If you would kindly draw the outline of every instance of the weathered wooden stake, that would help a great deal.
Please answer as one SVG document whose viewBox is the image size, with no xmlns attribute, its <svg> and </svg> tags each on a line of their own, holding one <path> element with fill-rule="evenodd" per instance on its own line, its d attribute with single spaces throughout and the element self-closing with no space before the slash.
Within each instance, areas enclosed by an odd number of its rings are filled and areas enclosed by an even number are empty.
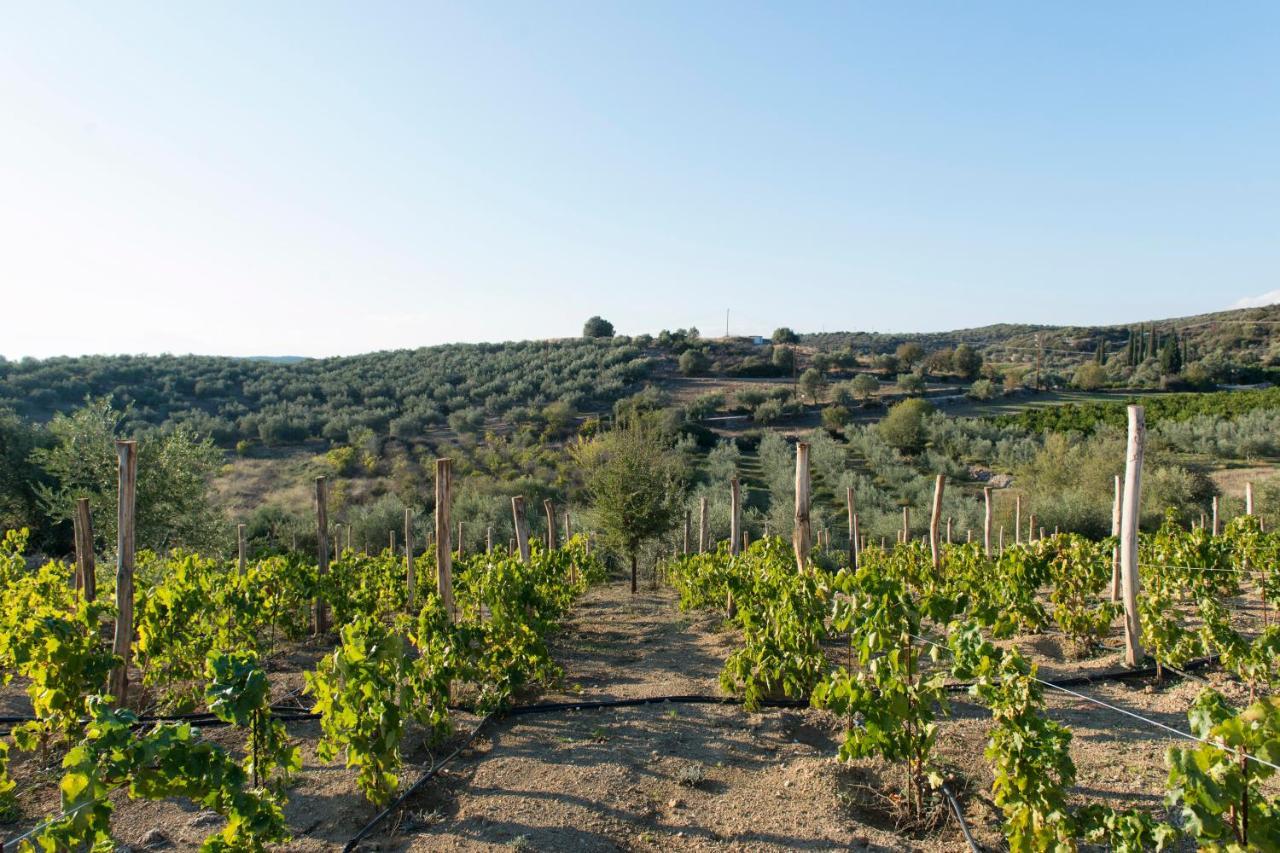
<svg viewBox="0 0 1280 853">
<path fill-rule="evenodd" d="M 859 568 L 861 551 L 865 546 L 865 537 L 860 535 L 859 530 L 859 516 L 855 513 L 853 517 L 853 541 L 852 560 L 851 565 L 855 570 Z"/>
<path fill-rule="evenodd" d="M 992 488 L 988 486 L 983 488 L 984 504 L 984 515 L 983 540 L 984 554 L 989 558 L 992 554 L 992 524 L 993 516 L 992 493 Z"/>
<path fill-rule="evenodd" d="M 443 606 L 451 619 L 456 620 L 456 615 L 452 582 L 452 549 L 450 540 L 452 536 L 452 526 L 450 522 L 451 484 L 452 466 L 451 459 L 439 457 L 436 461 L 435 501 L 435 529 L 438 591 Z"/>
<path fill-rule="evenodd" d="M 464 535 L 464 522 L 460 520 L 457 524 L 456 558 L 461 559 L 464 555 L 464 544 L 465 540 Z"/>
<path fill-rule="evenodd" d="M 858 554 L 858 537 L 857 514 L 855 508 L 855 494 L 852 486 L 846 486 L 847 517 L 848 527 L 848 554 L 850 567 L 856 569 Z"/>
<path fill-rule="evenodd" d="M 1214 537 L 1219 536 L 1221 532 L 1219 509 L 1219 499 L 1216 495 L 1212 497 L 1212 527 L 1211 532 Z"/>
<path fill-rule="evenodd" d="M 527 565 L 530 561 L 529 536 L 523 496 L 514 496 L 512 500 L 513 524 L 515 532 L 515 544 L 513 550 L 518 550 L 522 562 Z"/>
<path fill-rule="evenodd" d="M 246 549 L 245 528 L 245 524 L 237 524 L 237 542 L 238 564 L 238 572 L 243 575 L 246 569 Z"/>
<path fill-rule="evenodd" d="M 116 441 L 118 461 L 118 517 L 117 566 L 115 600 L 117 613 L 113 642 L 113 652 L 123 662 L 110 672 L 108 690 L 117 707 L 126 707 L 128 699 L 128 668 L 132 657 L 134 585 L 136 477 L 137 473 L 137 442 L 130 441 Z"/>
<path fill-rule="evenodd" d="M 686 511 L 684 517 L 683 540 L 683 553 L 687 556 L 690 552 L 691 543 L 692 513 L 690 509 L 686 506 Z"/>
<path fill-rule="evenodd" d="M 75 519 L 77 574 L 76 582 L 77 588 L 81 590 L 86 601 L 96 600 L 96 572 L 95 541 L 90 506 L 88 498 L 79 498 L 76 502 L 76 512 Z"/>
<path fill-rule="evenodd" d="M 546 536 L 546 546 L 549 551 L 557 549 L 555 514 L 553 503 L 550 499 L 546 499 L 543 504 L 546 520 L 547 533 Z"/>
<path fill-rule="evenodd" d="M 327 482 L 325 477 L 316 477 L 315 484 L 318 572 L 320 576 L 327 575 L 329 570 L 328 524 L 327 515 Z M 313 629 L 315 634 L 322 635 L 328 631 L 328 617 L 324 599 L 318 594 L 313 603 Z"/>
<path fill-rule="evenodd" d="M 947 545 L 952 545 L 952 525 L 953 519 L 949 516 L 946 520 L 945 529 L 945 541 Z"/>
<path fill-rule="evenodd" d="M 1112 522 L 1112 536 L 1116 538 L 1116 544 L 1113 550 L 1113 567 L 1110 599 L 1112 603 L 1120 602 L 1121 584 L 1120 555 L 1120 538 L 1122 519 L 1122 511 L 1123 489 L 1121 475 L 1114 475 L 1114 492 Z"/>
<path fill-rule="evenodd" d="M 416 591 L 416 576 L 415 571 L 412 522 L 412 511 L 408 507 L 404 511 L 404 535 L 406 558 L 406 578 L 408 607 L 411 613 L 414 607 Z"/>
<path fill-rule="evenodd" d="M 1015 495 L 1015 522 L 1014 526 L 1015 532 L 1015 545 L 1021 544 L 1021 495 Z"/>
<path fill-rule="evenodd" d="M 943 495 L 945 486 L 945 475 L 937 474 L 935 481 L 935 490 L 933 498 L 930 522 L 929 539 L 932 561 L 932 565 L 936 572 L 941 567 L 941 550 L 939 537 Z"/>
<path fill-rule="evenodd" d="M 998 537 L 998 552 L 1001 556 L 1004 551 L 1005 528 L 1003 524 L 999 526 Z"/>
<path fill-rule="evenodd" d="M 798 442 L 796 450 L 795 488 L 795 503 L 793 545 L 798 567 L 802 572 L 806 569 L 812 544 L 812 532 L 810 522 L 810 495 L 809 444 L 805 442 Z"/>
<path fill-rule="evenodd" d="M 699 553 L 704 553 L 708 550 L 709 540 L 708 517 L 708 501 L 705 496 L 700 498 L 699 507 L 699 536 L 698 549 Z"/>
<path fill-rule="evenodd" d="M 1036 517 L 1034 513 L 1029 515 L 1028 534 L 1028 543 L 1033 543 L 1036 539 Z"/>
<path fill-rule="evenodd" d="M 486 527 L 486 554 L 490 554 L 492 552 L 493 544 L 493 528 L 491 524 Z"/>
<path fill-rule="evenodd" d="M 1245 511 L 1246 515 L 1250 516 L 1254 515 L 1254 491 L 1252 482 L 1246 482 L 1245 487 Z"/>
<path fill-rule="evenodd" d="M 1138 540 L 1141 479 L 1145 440 L 1144 411 L 1142 407 L 1130 405 L 1128 409 L 1128 433 L 1123 494 L 1120 547 L 1123 600 L 1125 611 L 1126 666 L 1137 667 L 1144 658 L 1141 640 L 1137 600 L 1139 589 Z"/>
<path fill-rule="evenodd" d="M 910 511 L 908 506 L 902 507 L 902 527 L 900 539 L 900 544 L 907 544 L 910 540 L 909 525 L 910 527 Z"/>
<path fill-rule="evenodd" d="M 738 478 L 735 476 L 730 479 L 730 553 L 736 557 L 746 545 L 744 538 L 746 532 L 742 530 L 741 519 L 741 504 L 740 483 Z M 726 617 L 732 619 L 736 613 L 736 607 L 731 590 L 727 593 L 726 610 Z"/>
</svg>

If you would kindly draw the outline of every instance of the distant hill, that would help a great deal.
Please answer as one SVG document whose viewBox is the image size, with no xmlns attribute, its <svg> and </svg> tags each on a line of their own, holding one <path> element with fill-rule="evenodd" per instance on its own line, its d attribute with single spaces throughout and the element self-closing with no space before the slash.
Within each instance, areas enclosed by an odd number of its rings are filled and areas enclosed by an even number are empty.
<svg viewBox="0 0 1280 853">
<path fill-rule="evenodd" d="M 824 351 L 837 357 L 825 359 L 832 381 L 875 369 L 890 383 L 895 369 L 876 362 L 874 355 L 893 352 L 901 343 L 916 342 L 930 352 L 967 344 L 980 351 L 988 363 L 1014 370 L 1043 356 L 1046 373 L 1066 378 L 1078 363 L 1094 358 L 1101 342 L 1110 356 L 1120 353 L 1135 330 L 1164 339 L 1175 333 L 1202 375 L 1194 386 L 1277 379 L 1280 365 L 1280 305 L 1131 324 L 1092 327 L 1004 324 L 936 333 L 837 332 L 802 335 L 796 361 L 776 359 L 772 346 L 747 338 L 712 340 L 691 338 L 682 330 L 632 338 L 551 340 L 485 344 L 455 344 L 337 358 L 177 356 L 88 356 L 0 362 L 0 407 L 39 422 L 82 405 L 87 398 L 112 397 L 117 404 L 131 406 L 129 428 L 186 426 L 228 447 L 242 440 L 288 445 L 316 438 L 343 442 L 360 429 L 405 438 L 439 433 L 475 434 L 499 425 L 560 422 L 573 413 L 600 412 L 649 382 L 687 401 L 692 384 L 682 375 L 691 372 L 726 380 L 709 382 L 708 397 L 724 387 L 731 402 L 733 381 L 772 378 L 785 387 Z M 1110 384 L 1153 388 L 1168 380 L 1151 364 L 1111 373 Z M 705 358 L 682 358 L 689 349 L 699 350 Z"/>
<path fill-rule="evenodd" d="M 909 333 L 833 332 L 801 335 L 802 343 L 820 349 L 839 349 L 849 347 L 874 353 L 889 353 L 904 342 L 917 342 L 927 350 L 967 344 L 983 351 L 990 361 L 1032 361 L 1042 346 L 1048 361 L 1059 363 L 1093 357 L 1100 341 L 1105 343 L 1107 352 L 1115 353 L 1125 346 L 1131 333 L 1140 328 L 1161 336 L 1176 333 L 1186 344 L 1193 358 L 1225 358 L 1242 365 L 1254 364 L 1269 367 L 1280 360 L 1280 304 L 1266 307 L 1239 309 L 1185 317 L 1101 326 L 1063 326 L 1016 324 L 1000 324 L 936 333 Z"/>
</svg>

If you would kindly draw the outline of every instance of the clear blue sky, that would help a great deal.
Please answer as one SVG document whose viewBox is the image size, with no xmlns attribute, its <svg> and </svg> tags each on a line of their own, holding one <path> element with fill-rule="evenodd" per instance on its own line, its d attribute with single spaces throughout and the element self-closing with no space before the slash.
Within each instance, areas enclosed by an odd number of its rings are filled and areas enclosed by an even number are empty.
<svg viewBox="0 0 1280 853">
<path fill-rule="evenodd" d="M 326 355 L 445 342 L 574 336 L 587 316 L 601 313 L 626 333 L 696 325 L 706 334 L 722 332 L 726 307 L 735 333 L 766 332 L 783 323 L 799 329 L 937 330 L 999 321 L 1118 323 L 1214 310 L 1280 289 L 1280 11 L 1278 3 L 574 3 L 41 3 L 7 3 L 0 35 L 0 280 L 6 312 L 0 350 L 7 357 L 100 351 Z"/>
</svg>

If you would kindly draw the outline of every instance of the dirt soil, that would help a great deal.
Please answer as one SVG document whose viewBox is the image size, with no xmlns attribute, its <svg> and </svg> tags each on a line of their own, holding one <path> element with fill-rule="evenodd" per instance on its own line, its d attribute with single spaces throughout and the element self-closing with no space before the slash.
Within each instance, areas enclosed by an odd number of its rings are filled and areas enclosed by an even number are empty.
<svg viewBox="0 0 1280 853">
<path fill-rule="evenodd" d="M 810 708 L 747 713 L 735 705 L 666 704 L 509 717 L 486 724 L 477 738 L 361 845 L 360 850 L 432 851 L 883 850 L 938 851 L 967 850 L 956 823 L 939 802 L 926 829 L 901 829 L 894 821 L 902 769 L 870 760 L 843 765 L 834 758 L 843 733 L 836 717 Z M 613 581 L 585 595 L 553 647 L 566 675 L 559 687 L 520 701 L 571 701 L 695 694 L 720 695 L 719 671 L 739 639 L 714 613 L 680 613 L 673 592 L 645 587 L 633 598 L 624 582 Z M 1164 752 L 1176 739 L 1075 696 L 1046 691 L 1050 713 L 1073 730 L 1072 755 L 1079 769 L 1074 800 L 1144 807 L 1163 814 Z M 338 851 L 377 811 L 356 792 L 353 771 L 317 759 L 318 722 L 294 722 L 288 727 L 301 746 L 305 768 L 290 792 L 285 814 L 295 837 L 283 850 Z M 987 849 L 1002 849 L 998 813 L 990 801 L 991 774 L 982 756 L 990 715 L 962 694 L 955 695 L 935 750 L 979 842 Z M 222 820 L 178 801 L 130 802 L 121 792 L 114 795 L 116 837 L 138 849 L 193 850 Z M 1196 680 L 1138 681 L 1094 683 L 1074 690 L 1186 731 L 1185 711 L 1204 684 Z M 57 811 L 58 766 L 14 754 L 24 821 L 0 829 L 6 839 L 30 827 L 35 817 Z M 1084 661 L 1073 660 L 1053 634 L 1019 639 L 1048 678 L 1110 668 L 1120 661 L 1114 650 Z M 454 748 L 479 720 L 459 713 L 457 738 L 431 752 L 412 729 L 405 742 L 402 784 L 406 786 Z M 302 647 L 276 659 L 275 694 L 284 698 L 301 685 L 300 668 L 312 666 L 323 649 Z M 243 733 L 216 727 L 204 735 L 238 751 Z M 1206 676 L 1236 702 L 1245 700 L 1240 687 L 1214 671 Z M 10 685 L 3 705 L 18 711 Z"/>
</svg>

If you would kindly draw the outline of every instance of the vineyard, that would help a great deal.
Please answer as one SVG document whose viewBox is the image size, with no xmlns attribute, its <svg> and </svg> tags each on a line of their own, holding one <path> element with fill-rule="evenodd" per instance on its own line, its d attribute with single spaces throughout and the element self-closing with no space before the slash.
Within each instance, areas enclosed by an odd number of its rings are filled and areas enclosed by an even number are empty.
<svg viewBox="0 0 1280 853">
<path fill-rule="evenodd" d="M 1138 533 L 1142 427 L 1133 409 L 1126 476 L 1117 478 L 1114 535 L 1100 539 L 1038 529 L 1033 516 L 996 536 L 989 519 L 978 540 L 954 543 L 940 524 L 945 477 L 937 477 L 928 537 L 911 537 L 909 521 L 893 546 L 867 541 L 849 488 L 847 542 L 810 529 L 809 446 L 797 446 L 793 536 L 748 540 L 736 478 L 730 493 L 730 539 L 712 543 L 705 521 L 656 566 L 648 589 L 607 580 L 606 560 L 587 529 L 574 533 L 548 501 L 543 538 L 531 538 L 522 498 L 512 498 L 514 539 L 470 554 L 452 545 L 449 461 L 438 462 L 435 540 L 416 550 L 407 516 L 402 544 L 372 555 L 330 540 L 323 478 L 316 487 L 319 552 L 248 559 L 132 550 L 132 453 L 123 442 L 116 575 L 99 578 L 88 546 L 74 563 L 28 561 L 26 531 L 7 531 L 0 547 L 0 820 L 7 850 L 115 849 L 116 842 L 219 850 L 308 849 L 485 849 L 499 844 L 528 849 L 883 847 L 887 849 L 1280 849 L 1280 701 L 1280 537 L 1251 512 L 1183 527 L 1171 515 L 1157 531 Z M 87 515 L 77 522 L 77 545 L 92 541 Z"/>
</svg>

